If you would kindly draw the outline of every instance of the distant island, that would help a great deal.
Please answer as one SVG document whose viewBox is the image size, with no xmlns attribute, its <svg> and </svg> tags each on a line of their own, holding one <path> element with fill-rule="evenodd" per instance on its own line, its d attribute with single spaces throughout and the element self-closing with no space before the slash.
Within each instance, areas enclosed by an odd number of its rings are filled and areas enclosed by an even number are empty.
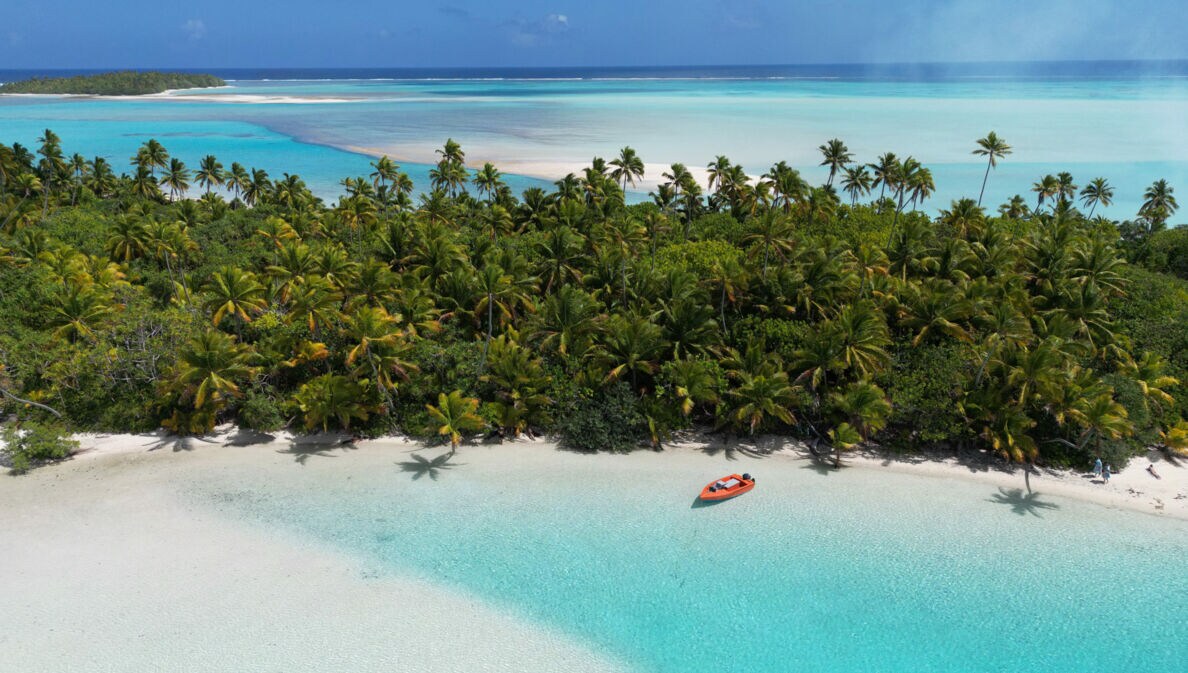
<svg viewBox="0 0 1188 673">
<path fill-rule="evenodd" d="M 121 96 L 161 93 L 168 90 L 225 86 L 226 82 L 222 79 L 209 74 L 156 72 L 121 71 L 93 75 L 53 78 L 34 78 L 0 85 L 0 94 L 83 94 Z"/>
</svg>

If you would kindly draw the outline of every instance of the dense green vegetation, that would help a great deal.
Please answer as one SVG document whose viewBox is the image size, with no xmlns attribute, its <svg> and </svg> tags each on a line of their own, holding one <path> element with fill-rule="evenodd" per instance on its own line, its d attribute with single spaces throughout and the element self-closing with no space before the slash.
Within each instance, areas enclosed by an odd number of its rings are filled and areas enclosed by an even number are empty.
<svg viewBox="0 0 1188 673">
<path fill-rule="evenodd" d="M 0 94 L 14 93 L 35 94 L 80 94 L 121 96 L 160 93 L 168 90 L 225 86 L 226 81 L 212 75 L 189 73 L 121 71 L 101 74 L 55 78 L 37 78 L 0 84 Z"/>
<path fill-rule="evenodd" d="M 471 432 L 554 433 L 575 448 L 621 450 L 662 442 L 676 430 L 700 425 L 737 435 L 786 432 L 839 451 L 871 440 L 899 448 L 962 447 L 991 450 L 1013 460 L 1083 465 L 1093 453 L 1118 462 L 1142 444 L 1185 445 L 1188 371 L 1188 282 L 1174 276 L 1182 267 L 1183 234 L 1164 225 L 1178 207 L 1167 183 L 1153 184 L 1137 220 L 1120 224 L 1082 213 L 1113 198 L 1108 182 L 1096 180 L 1078 192 L 1070 174 L 1037 181 L 1035 209 L 1017 196 L 991 216 L 971 198 L 954 202 L 935 219 L 917 210 L 933 190 L 930 172 L 914 159 L 883 155 L 870 165 L 858 165 L 840 140 L 821 146 L 830 182 L 814 187 L 783 161 L 756 179 L 722 156 L 710 164 L 708 194 L 681 164 L 672 166 L 649 203 L 627 206 L 622 196 L 643 174 L 642 162 L 631 149 L 558 181 L 553 192 L 532 188 L 516 199 L 492 164 L 470 171 L 460 145 L 447 141 L 427 192 L 414 205 L 412 181 L 385 157 L 370 176 L 346 179 L 340 201 L 326 206 L 293 174 L 279 179 L 207 156 L 193 172 L 154 140 L 141 147 L 128 174 L 117 175 L 106 160 L 64 156 L 59 139 L 47 130 L 36 151 L 0 144 L 0 362 L 0 386 L 9 394 L 59 410 L 72 429 L 203 431 L 225 420 L 267 432 L 286 426 L 440 437 L 455 446 Z M 987 136 L 974 152 L 988 158 L 987 173 L 1011 151 L 1001 138 Z M 8 397 L 5 409 L 28 421 L 46 420 L 50 412 Z"/>
</svg>

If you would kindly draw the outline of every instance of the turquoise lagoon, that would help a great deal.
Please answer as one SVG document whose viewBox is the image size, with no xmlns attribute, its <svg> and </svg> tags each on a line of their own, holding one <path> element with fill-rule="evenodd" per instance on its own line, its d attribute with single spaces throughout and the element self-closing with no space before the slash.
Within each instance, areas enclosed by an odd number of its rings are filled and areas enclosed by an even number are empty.
<svg viewBox="0 0 1188 673">
<path fill-rule="evenodd" d="M 487 160 L 550 180 L 596 156 L 613 157 L 622 145 L 631 145 L 655 168 L 679 161 L 698 168 L 723 153 L 756 176 L 777 160 L 786 160 L 813 179 L 825 180 L 816 147 L 831 137 L 843 138 L 860 161 L 873 161 L 882 151 L 915 156 L 933 169 L 938 191 L 926 206 L 938 210 L 959 196 L 977 196 L 985 164 L 970 154 L 975 140 L 993 128 L 1015 148 L 991 176 L 985 202 L 995 206 L 1017 193 L 1034 202 L 1029 186 L 1045 173 L 1069 170 L 1081 185 L 1097 175 L 1107 177 L 1118 189 L 1114 206 L 1103 211 L 1113 218 L 1133 217 L 1146 186 L 1160 177 L 1183 189 L 1188 183 L 1188 64 L 1172 63 L 1154 73 L 1103 64 L 1076 64 L 1016 73 L 970 68 L 957 75 L 913 71 L 865 74 L 845 67 L 525 71 L 229 71 L 230 87 L 130 100 L 0 96 L 0 139 L 31 144 L 46 126 L 63 136 L 67 150 L 107 156 L 121 167 L 145 138 L 157 137 L 192 166 L 206 152 L 248 165 L 301 174 L 322 197 L 336 197 L 340 178 L 370 173 L 365 153 L 386 153 L 402 159 L 420 189 L 427 184 L 427 165 L 448 136 L 460 141 L 474 161 Z M 511 180 L 516 190 L 548 182 L 525 176 Z"/>
<path fill-rule="evenodd" d="M 538 449 L 469 447 L 460 451 L 452 468 L 420 475 L 406 452 L 393 452 L 389 469 L 351 470 L 352 455 L 315 456 L 280 479 L 277 471 L 213 476 L 190 495 L 233 516 L 332 546 L 360 562 L 367 576 L 396 575 L 446 584 L 530 621 L 547 625 L 641 673 L 734 672 L 1018 671 L 1179 673 L 1188 657 L 1188 584 L 1181 569 L 1188 546 L 1188 523 L 1047 496 L 1038 480 L 1029 494 L 1021 478 L 1017 489 L 865 469 L 827 470 L 802 461 L 651 454 L 616 457 L 564 454 L 532 457 Z M 706 507 L 691 506 L 699 485 L 725 470 L 749 470 L 759 478 L 759 488 L 745 497 Z M 523 488 L 525 474 L 540 474 Z"/>
</svg>

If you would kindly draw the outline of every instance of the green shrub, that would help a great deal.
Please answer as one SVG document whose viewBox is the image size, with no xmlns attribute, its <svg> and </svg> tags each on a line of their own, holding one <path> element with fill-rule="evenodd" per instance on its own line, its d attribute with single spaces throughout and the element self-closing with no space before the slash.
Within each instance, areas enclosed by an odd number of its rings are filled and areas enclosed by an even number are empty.
<svg viewBox="0 0 1188 673">
<path fill-rule="evenodd" d="M 67 458 L 78 446 L 78 442 L 70 439 L 64 429 L 57 425 L 29 422 L 20 425 L 12 424 L 5 427 L 0 435 L 5 447 L 0 451 L 0 463 L 11 467 L 14 473 L 21 474 L 34 467 Z"/>
<path fill-rule="evenodd" d="M 619 382 L 597 391 L 585 391 L 566 401 L 557 423 L 557 429 L 563 446 L 582 451 L 601 451 L 626 452 L 638 447 L 642 438 L 647 436 L 648 428 L 646 420 L 640 411 L 637 398 L 627 383 Z"/>
<path fill-rule="evenodd" d="M 1147 242 L 1147 254 L 1144 265 L 1151 270 L 1171 274 L 1183 279 L 1188 279 L 1188 226 L 1181 226 L 1153 233 Z"/>
<path fill-rule="evenodd" d="M 892 403 L 892 411 L 887 430 L 896 444 L 915 445 L 950 441 L 968 436 L 969 431 L 957 405 L 961 391 L 970 374 L 968 353 L 962 346 L 949 343 L 940 345 L 926 344 L 913 348 L 906 345 L 895 349 L 892 365 L 877 379 L 877 383 L 886 391 Z"/>
<path fill-rule="evenodd" d="M 279 430 L 287 424 L 283 403 L 278 392 L 270 386 L 262 386 L 248 391 L 239 406 L 237 412 L 237 421 L 241 427 L 262 432 L 271 432 Z"/>
</svg>

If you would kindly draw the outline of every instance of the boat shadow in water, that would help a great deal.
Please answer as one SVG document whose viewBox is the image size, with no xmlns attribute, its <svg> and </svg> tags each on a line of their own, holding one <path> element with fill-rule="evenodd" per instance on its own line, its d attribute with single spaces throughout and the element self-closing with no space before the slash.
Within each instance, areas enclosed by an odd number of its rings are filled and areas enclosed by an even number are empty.
<svg viewBox="0 0 1188 673">
<path fill-rule="evenodd" d="M 442 454 L 432 459 L 428 459 L 415 453 L 410 456 L 411 460 L 396 463 L 403 472 L 411 473 L 413 482 L 427 475 L 433 481 L 438 481 L 440 474 L 444 471 L 464 464 L 450 462 L 455 455 L 451 453 Z"/>
<path fill-rule="evenodd" d="M 691 505 L 691 509 L 698 509 L 711 507 L 730 502 L 733 498 L 722 500 L 710 501 L 704 500 L 699 497 L 695 497 Z"/>
<path fill-rule="evenodd" d="M 1031 515 L 1042 518 L 1040 512 L 1044 510 L 1056 510 L 1061 509 L 1057 504 L 1041 500 L 1041 494 L 1033 491 L 1025 492 L 1020 488 L 1008 489 L 1000 487 L 997 493 L 993 493 L 988 501 L 996 504 L 1009 505 L 1014 513 L 1021 516 Z"/>
</svg>

